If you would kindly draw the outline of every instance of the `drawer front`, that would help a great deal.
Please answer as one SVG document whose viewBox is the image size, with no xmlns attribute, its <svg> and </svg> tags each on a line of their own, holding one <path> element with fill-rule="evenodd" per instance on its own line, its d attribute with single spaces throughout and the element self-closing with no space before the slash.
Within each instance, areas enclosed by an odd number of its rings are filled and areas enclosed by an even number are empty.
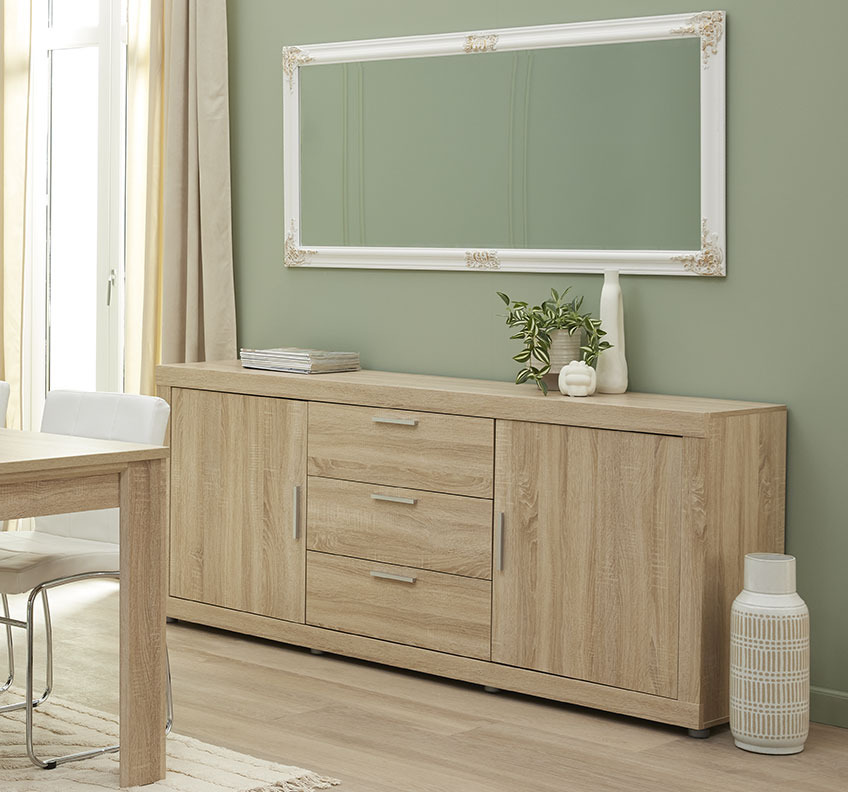
<svg viewBox="0 0 848 792">
<path fill-rule="evenodd" d="M 492 532 L 492 502 L 488 500 L 315 477 L 309 477 L 308 485 L 307 549 L 477 578 L 491 578 Z"/>
<path fill-rule="evenodd" d="M 307 569 L 306 622 L 312 625 L 465 656 L 488 660 L 490 656 L 491 582 L 487 581 L 313 552 L 307 552 Z"/>
<path fill-rule="evenodd" d="M 493 421 L 489 419 L 332 404 L 309 403 L 308 471 L 310 475 L 480 497 L 492 497 L 494 429 Z"/>
</svg>

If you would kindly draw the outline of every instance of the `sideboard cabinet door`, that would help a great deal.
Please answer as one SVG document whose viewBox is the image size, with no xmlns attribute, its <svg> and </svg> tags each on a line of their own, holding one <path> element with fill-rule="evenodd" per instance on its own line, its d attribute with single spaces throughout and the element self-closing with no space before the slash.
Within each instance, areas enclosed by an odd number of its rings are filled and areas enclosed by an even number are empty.
<svg viewBox="0 0 848 792">
<path fill-rule="evenodd" d="M 170 592 L 171 596 L 302 623 L 304 619 L 306 456 L 307 403 L 298 401 L 176 388 L 172 390 L 171 533 Z"/>
<path fill-rule="evenodd" d="M 493 576 L 493 661 L 667 697 L 677 696 L 679 573 L 682 483 L 682 439 L 677 437 L 498 420 L 496 432 L 495 553 Z"/>
</svg>

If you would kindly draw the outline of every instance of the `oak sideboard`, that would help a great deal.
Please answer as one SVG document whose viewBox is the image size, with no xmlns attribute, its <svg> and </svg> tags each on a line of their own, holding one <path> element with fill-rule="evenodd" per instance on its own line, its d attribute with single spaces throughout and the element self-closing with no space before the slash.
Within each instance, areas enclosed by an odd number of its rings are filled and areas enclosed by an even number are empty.
<svg viewBox="0 0 848 792">
<path fill-rule="evenodd" d="M 702 730 L 728 719 L 729 606 L 741 587 L 743 558 L 747 552 L 782 552 L 784 532 L 786 409 L 782 405 L 633 393 L 570 398 L 508 383 L 372 371 L 312 376 L 248 370 L 235 361 L 161 366 L 156 370 L 159 393 L 171 403 L 169 617 L 394 666 Z"/>
</svg>

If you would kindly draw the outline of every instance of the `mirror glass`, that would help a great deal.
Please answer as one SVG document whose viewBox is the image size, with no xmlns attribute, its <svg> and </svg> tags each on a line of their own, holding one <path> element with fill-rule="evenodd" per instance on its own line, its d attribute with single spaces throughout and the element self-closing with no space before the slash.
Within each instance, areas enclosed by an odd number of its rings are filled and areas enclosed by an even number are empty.
<svg viewBox="0 0 848 792">
<path fill-rule="evenodd" d="M 470 57 L 465 55 L 309 65 L 300 75 L 300 244 L 306 246 L 525 248 L 592 250 L 697 250 L 700 246 L 700 39 L 676 39 L 499 52 Z"/>
</svg>

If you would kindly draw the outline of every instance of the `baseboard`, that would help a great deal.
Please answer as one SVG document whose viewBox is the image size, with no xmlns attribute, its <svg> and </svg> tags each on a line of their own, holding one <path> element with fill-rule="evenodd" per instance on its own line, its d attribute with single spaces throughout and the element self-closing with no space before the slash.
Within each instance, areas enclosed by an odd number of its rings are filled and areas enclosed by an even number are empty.
<svg viewBox="0 0 848 792">
<path fill-rule="evenodd" d="M 812 685 L 810 689 L 811 721 L 819 723 L 848 728 L 848 692 L 819 687 Z"/>
</svg>

